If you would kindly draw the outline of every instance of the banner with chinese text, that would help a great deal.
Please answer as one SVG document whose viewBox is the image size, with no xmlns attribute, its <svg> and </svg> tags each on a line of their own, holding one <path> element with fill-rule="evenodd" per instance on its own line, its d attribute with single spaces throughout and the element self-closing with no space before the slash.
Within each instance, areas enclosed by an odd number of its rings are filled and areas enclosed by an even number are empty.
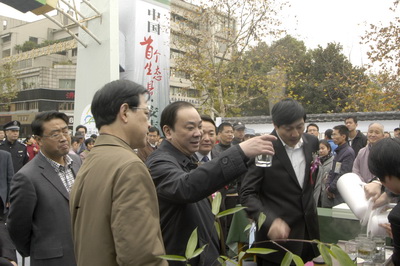
<svg viewBox="0 0 400 266">
<path fill-rule="evenodd" d="M 120 32 L 120 75 L 122 79 L 128 79 L 140 84 L 147 88 L 151 96 L 151 101 L 149 105 L 152 111 L 151 124 L 159 128 L 159 120 L 163 109 L 169 102 L 169 89 L 170 35 L 170 12 L 169 1 L 135 0 L 120 0 L 119 14 Z"/>
</svg>

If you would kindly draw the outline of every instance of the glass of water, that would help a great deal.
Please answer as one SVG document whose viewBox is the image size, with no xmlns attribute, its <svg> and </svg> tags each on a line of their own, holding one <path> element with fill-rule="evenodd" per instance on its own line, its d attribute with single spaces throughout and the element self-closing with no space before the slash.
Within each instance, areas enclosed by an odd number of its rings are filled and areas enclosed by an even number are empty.
<svg viewBox="0 0 400 266">
<path fill-rule="evenodd" d="M 271 167 L 272 165 L 272 155 L 266 155 L 260 154 L 255 157 L 255 165 L 259 167 Z"/>
</svg>

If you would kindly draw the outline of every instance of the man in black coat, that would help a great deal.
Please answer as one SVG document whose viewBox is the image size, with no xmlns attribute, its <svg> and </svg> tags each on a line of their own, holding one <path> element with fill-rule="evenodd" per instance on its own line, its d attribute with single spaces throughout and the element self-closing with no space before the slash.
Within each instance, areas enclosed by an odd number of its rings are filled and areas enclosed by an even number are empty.
<svg viewBox="0 0 400 266">
<path fill-rule="evenodd" d="M 297 102 L 291 99 L 286 99 L 275 104 L 272 110 L 272 119 L 275 129 L 271 134 L 278 137 L 273 143 L 275 154 L 272 159 L 272 167 L 259 167 L 251 160 L 248 172 L 243 181 L 240 196 L 242 205 L 247 207 L 246 211 L 250 217 L 257 222 L 261 212 L 266 215 L 266 220 L 262 225 L 258 225 L 259 229 L 256 233 L 255 241 L 257 246 L 277 250 L 278 252 L 266 255 L 260 255 L 257 259 L 258 265 L 280 265 L 286 252 L 275 244 L 265 241 L 269 240 L 292 239 L 301 239 L 310 240 L 319 238 L 319 232 L 316 205 L 313 198 L 313 192 L 315 177 L 310 172 L 310 167 L 319 146 L 318 140 L 314 135 L 304 134 L 306 116 L 304 108 Z M 290 241 L 278 243 L 299 256 L 306 262 L 317 256 L 318 252 L 315 246 L 307 243 Z"/>
<path fill-rule="evenodd" d="M 199 165 L 193 155 L 198 151 L 202 134 L 202 119 L 193 105 L 187 102 L 178 101 L 167 106 L 163 111 L 161 117 L 161 127 L 167 140 L 161 143 L 160 147 L 149 156 L 146 162 L 156 187 L 159 202 L 161 227 L 167 255 L 185 255 L 186 246 L 192 232 L 197 228 L 198 236 L 198 248 L 207 245 L 203 253 L 189 261 L 192 266 L 201 265 L 208 266 L 219 265 L 217 259 L 220 253 L 220 246 L 217 232 L 214 226 L 215 218 L 211 211 L 211 207 L 208 197 L 236 178 L 247 170 L 246 162 L 251 158 L 259 154 L 273 154 L 271 139 L 275 141 L 275 137 L 267 135 L 254 138 L 234 146 L 223 152 L 219 156 L 206 163 Z M 182 262 L 170 261 L 169 265 L 186 265 Z"/>
</svg>

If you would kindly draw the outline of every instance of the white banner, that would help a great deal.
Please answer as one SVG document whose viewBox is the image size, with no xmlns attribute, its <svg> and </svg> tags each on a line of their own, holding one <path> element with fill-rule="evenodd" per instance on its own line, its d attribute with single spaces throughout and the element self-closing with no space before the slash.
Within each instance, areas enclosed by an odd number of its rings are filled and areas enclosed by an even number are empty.
<svg viewBox="0 0 400 266">
<path fill-rule="evenodd" d="M 150 106 L 152 111 L 151 124 L 159 128 L 159 121 L 161 113 L 165 106 L 169 104 L 169 84 L 170 40 L 170 14 L 169 5 L 155 1 L 147 0 L 120 0 L 119 12 L 120 34 L 120 75 L 121 79 L 128 79 L 140 84 L 147 88 L 151 96 Z"/>
</svg>

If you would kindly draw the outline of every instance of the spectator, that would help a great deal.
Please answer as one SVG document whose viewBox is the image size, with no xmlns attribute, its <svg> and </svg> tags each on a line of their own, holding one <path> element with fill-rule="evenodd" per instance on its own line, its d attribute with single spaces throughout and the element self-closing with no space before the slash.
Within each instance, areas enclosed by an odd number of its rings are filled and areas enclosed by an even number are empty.
<svg viewBox="0 0 400 266">
<path fill-rule="evenodd" d="M 306 133 L 316 136 L 318 139 L 319 137 L 319 128 L 316 124 L 312 123 L 308 124 L 306 132 Z"/>
<path fill-rule="evenodd" d="M 29 161 L 33 159 L 38 153 L 39 151 L 39 147 L 36 142 L 33 135 L 29 135 L 24 141 L 27 148 L 27 150 L 29 157 Z"/>
<path fill-rule="evenodd" d="M 89 138 L 85 140 L 85 144 L 86 148 L 84 151 L 79 154 L 80 157 L 82 161 L 83 162 L 86 158 L 93 147 L 95 143 L 95 140 L 91 138 Z"/>
<path fill-rule="evenodd" d="M 394 131 L 394 138 L 400 138 L 400 128 L 395 128 Z"/>
<path fill-rule="evenodd" d="M 82 136 L 84 137 L 80 138 L 80 146 L 77 152 L 75 153 L 79 154 L 85 150 L 86 150 L 85 139 L 86 139 L 87 129 L 86 127 L 82 125 L 78 125 L 76 128 L 75 136 Z"/>
<path fill-rule="evenodd" d="M 327 140 L 331 147 L 332 156 L 333 155 L 336 153 L 334 152 L 338 146 L 335 144 L 332 138 L 332 136 L 333 130 L 331 129 L 327 129 L 324 134 L 325 135 L 325 139 Z"/>
<path fill-rule="evenodd" d="M 344 202 L 338 190 L 336 185 L 338 180 L 343 174 L 351 172 L 355 158 L 354 150 L 349 146 L 348 142 L 349 131 L 347 127 L 343 125 L 338 125 L 333 128 L 333 132 L 332 136 L 334 141 L 338 146 L 335 151 L 336 154 L 333 161 L 332 168 L 329 173 L 328 179 L 326 185 L 326 194 L 322 194 L 328 198 L 324 198 L 322 202 L 326 204 L 321 207 L 330 208 Z"/>
<path fill-rule="evenodd" d="M 216 158 L 207 163 L 199 165 L 193 156 L 199 148 L 202 135 L 202 120 L 194 106 L 187 102 L 178 101 L 166 106 L 161 115 L 161 127 L 166 138 L 157 150 L 150 155 L 146 162 L 152 176 L 157 191 L 160 208 L 161 226 L 167 254 L 179 255 L 184 256 L 187 242 L 193 231 L 197 228 L 198 238 L 197 248 L 207 245 L 202 253 L 188 262 L 192 265 L 214 265 L 218 263 L 217 259 L 221 251 L 217 232 L 214 226 L 214 216 L 211 211 L 211 207 L 208 196 L 220 189 L 234 179 L 244 173 L 247 169 L 246 163 L 249 158 L 261 154 L 273 154 L 271 141 L 276 138 L 268 135 L 254 138 L 234 146 L 223 152 Z M 183 264 L 180 262 L 170 261 L 170 266 Z"/>
<path fill-rule="evenodd" d="M 357 174 L 363 182 L 368 183 L 374 178 L 373 174 L 369 171 L 368 166 L 368 158 L 370 151 L 371 147 L 379 141 L 384 138 L 384 126 L 378 123 L 373 123 L 369 125 L 367 134 L 368 144 L 367 146 L 361 149 L 356 157 L 353 165 L 352 172 Z"/>
<path fill-rule="evenodd" d="M 255 131 L 254 129 L 246 128 L 245 130 L 244 141 L 249 139 L 253 137 L 255 137 Z"/>
<path fill-rule="evenodd" d="M 368 160 L 368 165 L 369 169 L 373 175 L 377 176 L 384 186 L 394 193 L 400 194 L 400 138 L 395 138 L 391 139 L 385 138 L 372 146 L 370 152 Z M 400 205 L 397 204 L 388 215 L 389 224 L 383 224 L 389 234 L 393 239 L 393 250 L 392 261 L 394 265 L 400 265 Z"/>
<path fill-rule="evenodd" d="M 96 140 L 98 136 L 95 134 L 93 134 L 89 137 L 92 138 L 94 140 Z"/>
<path fill-rule="evenodd" d="M 363 133 L 358 130 L 356 130 L 358 125 L 358 121 L 356 116 L 350 116 L 345 119 L 345 124 L 349 131 L 348 141 L 349 145 L 353 148 L 355 155 L 356 156 L 357 156 L 360 149 L 366 146 L 367 142 L 367 138 L 366 137 Z"/>
<path fill-rule="evenodd" d="M 240 143 L 244 140 L 244 134 L 245 136 L 244 130 L 245 132 L 245 125 L 241 122 L 237 122 L 233 124 L 234 134 L 234 138 L 232 142 L 232 145 L 236 145 Z"/>
<path fill-rule="evenodd" d="M 0 143 L 4 140 L 5 136 L 5 131 L 2 129 L 0 129 Z"/>
<path fill-rule="evenodd" d="M 148 133 L 147 132 L 147 137 L 146 146 L 142 148 L 139 148 L 137 153 L 139 158 L 144 162 L 145 162 L 150 154 L 156 149 L 157 149 L 158 139 L 159 141 L 160 135 L 159 130 L 155 127 L 150 127 Z"/>
<path fill-rule="evenodd" d="M 7 221 L 7 226 L 11 237 L 19 253 L 25 257 L 30 256 L 31 265 L 68 266 L 76 266 L 71 231 L 71 218 L 69 210 L 69 192 L 74 182 L 74 178 L 80 166 L 80 160 L 78 156 L 69 155 L 70 143 L 70 135 L 68 129 L 68 118 L 66 114 L 54 111 L 38 113 L 32 123 L 32 130 L 40 147 L 40 153 L 12 177 L 10 197 L 10 209 Z"/>
<path fill-rule="evenodd" d="M 280 265 L 285 255 L 287 250 L 299 256 L 306 262 L 319 255 L 317 248 L 311 244 L 299 242 L 279 242 L 280 247 L 266 240 L 291 239 L 303 239 L 308 240 L 319 239 L 318 219 L 316 206 L 313 197 L 313 192 L 315 179 L 311 174 L 310 163 L 313 159 L 312 155 L 318 151 L 318 140 L 314 135 L 304 134 L 306 115 L 304 108 L 296 101 L 292 99 L 284 99 L 274 105 L 271 111 L 274 130 L 271 134 L 277 138 L 273 143 L 275 154 L 272 159 L 272 165 L 268 167 L 257 167 L 253 160 L 249 164 L 249 169 L 242 183 L 240 194 L 241 203 L 252 220 L 258 221 L 261 213 L 265 214 L 266 220 L 262 225 L 258 225 L 255 240 L 257 247 L 274 249 L 279 251 L 266 255 L 257 255 L 257 265 Z"/>
<path fill-rule="evenodd" d="M 215 145 L 213 149 L 213 153 L 217 155 L 222 152 L 231 147 L 233 138 L 234 137 L 233 132 L 233 127 L 230 123 L 226 122 L 222 122 L 218 127 L 217 131 L 218 131 L 217 135 L 219 140 L 219 143 Z"/>
<path fill-rule="evenodd" d="M 386 131 L 384 133 L 384 137 L 387 138 L 391 138 L 391 136 L 390 132 Z"/>
<path fill-rule="evenodd" d="M 0 143 L 0 149 L 11 153 L 13 163 L 13 167 L 15 174 L 30 160 L 28 155 L 26 146 L 18 141 L 20 127 L 21 125 L 19 121 L 14 120 L 4 125 L 5 135 L 6 133 L 6 139 Z"/>
<path fill-rule="evenodd" d="M 148 91 L 142 86 L 126 79 L 109 82 L 96 92 L 92 100 L 91 109 L 95 122 L 100 134 L 78 174 L 71 196 L 70 210 L 72 217 L 72 227 L 75 250 L 78 265 L 102 265 L 106 266 L 127 265 L 148 265 L 161 266 L 168 265 L 167 261 L 161 259 L 156 256 L 165 254 L 160 226 L 156 192 L 149 173 L 143 162 L 138 158 L 132 149 L 145 147 L 149 124 Z"/>
<path fill-rule="evenodd" d="M 329 173 L 329 172 L 332 168 L 333 159 L 333 155 L 331 151 L 331 146 L 328 142 L 327 140 L 320 140 L 319 145 L 319 156 L 320 166 L 319 166 L 317 178 L 314 189 L 314 199 L 317 206 L 322 206 L 322 198 L 328 198 L 322 194 L 326 194 L 325 187 L 325 183 L 326 184 Z"/>
</svg>

